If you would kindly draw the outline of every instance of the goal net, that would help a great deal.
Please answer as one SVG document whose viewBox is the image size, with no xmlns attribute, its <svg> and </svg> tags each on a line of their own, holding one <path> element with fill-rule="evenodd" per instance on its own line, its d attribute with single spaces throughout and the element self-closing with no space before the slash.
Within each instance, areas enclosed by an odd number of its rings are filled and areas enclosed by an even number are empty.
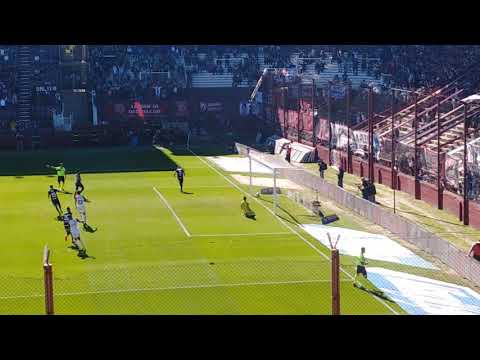
<svg viewBox="0 0 480 360">
<path fill-rule="evenodd" d="M 236 147 L 239 154 L 245 156 L 247 164 L 247 175 L 231 175 L 239 182 L 248 186 L 248 190 L 249 194 L 269 204 L 275 215 L 285 212 L 285 198 L 296 192 L 301 192 L 305 190 L 302 186 L 296 184 L 287 178 L 285 168 L 292 172 L 303 171 L 302 169 L 298 169 L 285 161 L 281 155 L 266 154 L 237 143 Z"/>
</svg>

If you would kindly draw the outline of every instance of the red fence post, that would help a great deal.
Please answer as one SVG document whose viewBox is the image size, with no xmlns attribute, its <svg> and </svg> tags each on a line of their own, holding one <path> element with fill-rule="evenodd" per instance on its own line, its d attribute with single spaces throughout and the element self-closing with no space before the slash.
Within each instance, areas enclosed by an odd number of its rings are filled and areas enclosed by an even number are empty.
<svg viewBox="0 0 480 360">
<path fill-rule="evenodd" d="M 330 167 L 332 164 L 332 155 L 331 157 L 332 151 L 332 143 L 331 145 L 332 140 L 331 121 L 331 84 L 329 81 L 328 88 L 328 98 L 327 102 L 328 114 L 328 127 L 329 129 L 328 146 L 329 153 L 328 158 L 328 163 Z"/>
<path fill-rule="evenodd" d="M 53 292 L 53 273 L 52 266 L 49 262 L 50 252 L 47 246 L 45 246 L 44 251 L 43 263 L 44 275 L 44 279 L 45 301 L 46 315 L 54 315 Z"/>
<path fill-rule="evenodd" d="M 420 191 L 421 188 L 419 178 L 418 169 L 419 171 L 418 160 L 419 162 L 418 155 L 418 94 L 416 93 L 414 94 L 415 100 L 415 107 L 414 130 L 414 166 L 415 188 L 415 199 L 418 199 L 417 200 L 421 198 Z"/>
<path fill-rule="evenodd" d="M 464 181 L 463 208 L 463 225 L 469 225 L 469 181 L 468 160 L 467 136 L 468 128 L 467 116 L 468 110 L 467 104 L 464 104 L 464 131 L 463 135 L 464 139 L 464 152 L 463 156 L 464 170 L 464 176 L 463 183 Z"/>
<path fill-rule="evenodd" d="M 351 120 L 351 113 L 350 115 L 351 109 L 350 110 L 351 104 L 350 105 L 351 100 L 351 90 L 350 85 L 347 85 L 347 87 L 346 92 L 347 90 L 346 99 L 346 111 L 347 133 L 347 164 L 346 168 L 348 173 L 352 174 L 353 171 L 352 166 L 352 158 L 350 142 Z"/>
<path fill-rule="evenodd" d="M 53 298 L 53 284 L 52 267 L 49 263 L 48 265 L 44 265 L 44 276 L 45 296 L 46 314 L 49 315 L 53 315 L 54 313 Z"/>
<path fill-rule="evenodd" d="M 440 113 L 440 98 L 437 98 L 437 106 L 436 110 L 437 120 L 437 205 L 438 209 L 443 209 L 443 186 L 441 180 L 441 145 L 440 140 L 441 142 L 441 132 L 440 128 L 441 124 L 440 119 L 441 114 Z"/>
<path fill-rule="evenodd" d="M 339 249 L 331 249 L 331 262 L 332 284 L 332 315 L 340 315 L 340 291 L 339 284 L 340 286 L 339 275 L 340 262 L 339 259 Z"/>
</svg>

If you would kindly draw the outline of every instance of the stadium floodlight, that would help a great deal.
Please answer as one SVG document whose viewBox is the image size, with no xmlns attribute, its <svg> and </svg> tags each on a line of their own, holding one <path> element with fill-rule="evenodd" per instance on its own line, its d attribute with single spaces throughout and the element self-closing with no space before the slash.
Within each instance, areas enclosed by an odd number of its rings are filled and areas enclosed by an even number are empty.
<svg viewBox="0 0 480 360">
<path fill-rule="evenodd" d="M 45 299 L 46 315 L 54 315 L 53 296 L 53 271 L 52 266 L 50 263 L 50 251 L 47 244 L 45 245 L 43 255 L 44 282 L 45 295 Z"/>
<path fill-rule="evenodd" d="M 264 78 L 268 72 L 268 68 L 265 68 L 262 74 L 257 82 L 257 83 L 250 97 L 249 102 L 253 102 L 260 87 L 264 79 Z"/>
</svg>

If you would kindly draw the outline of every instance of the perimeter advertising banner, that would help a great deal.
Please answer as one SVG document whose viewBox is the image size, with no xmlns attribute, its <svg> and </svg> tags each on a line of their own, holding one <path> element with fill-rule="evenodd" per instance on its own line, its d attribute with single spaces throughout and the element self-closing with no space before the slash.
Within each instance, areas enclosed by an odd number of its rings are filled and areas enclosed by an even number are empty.
<svg viewBox="0 0 480 360">
<path fill-rule="evenodd" d="M 113 109 L 114 114 L 130 118 L 152 118 L 166 116 L 168 113 L 168 103 L 157 103 L 153 104 L 149 103 L 142 103 L 135 101 L 131 103 L 118 103 L 114 104 Z"/>
<path fill-rule="evenodd" d="M 175 101 L 175 105 L 176 109 L 175 115 L 178 117 L 186 117 L 189 115 L 188 104 L 186 100 L 178 100 L 180 101 Z"/>
<path fill-rule="evenodd" d="M 200 102 L 200 112 L 219 112 L 223 111 L 223 104 L 220 102 Z"/>
</svg>

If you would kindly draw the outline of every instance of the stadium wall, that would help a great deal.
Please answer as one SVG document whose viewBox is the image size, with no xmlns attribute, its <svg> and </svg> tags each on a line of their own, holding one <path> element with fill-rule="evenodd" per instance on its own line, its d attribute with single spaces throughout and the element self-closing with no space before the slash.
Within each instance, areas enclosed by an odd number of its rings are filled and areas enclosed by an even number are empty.
<svg viewBox="0 0 480 360">
<path fill-rule="evenodd" d="M 445 190 L 443 193 L 443 204 L 444 210 L 458 217 L 462 222 L 463 218 L 463 197 Z M 420 182 L 420 199 L 435 207 L 437 206 L 437 187 L 431 183 Z M 415 197 L 415 184 L 414 177 L 401 173 L 397 174 L 397 190 L 407 193 Z M 377 183 L 390 186 L 392 173 L 390 168 L 379 164 L 374 164 L 374 181 Z M 360 177 L 368 176 L 368 161 L 353 156 L 352 162 L 353 174 Z M 477 202 L 469 201 L 469 222 L 471 226 L 480 229 L 480 206 Z M 324 160 L 328 160 L 328 148 L 321 145 L 317 145 L 317 151 L 319 156 Z M 341 161 L 346 165 L 347 157 L 345 152 L 340 152 Z"/>
</svg>

